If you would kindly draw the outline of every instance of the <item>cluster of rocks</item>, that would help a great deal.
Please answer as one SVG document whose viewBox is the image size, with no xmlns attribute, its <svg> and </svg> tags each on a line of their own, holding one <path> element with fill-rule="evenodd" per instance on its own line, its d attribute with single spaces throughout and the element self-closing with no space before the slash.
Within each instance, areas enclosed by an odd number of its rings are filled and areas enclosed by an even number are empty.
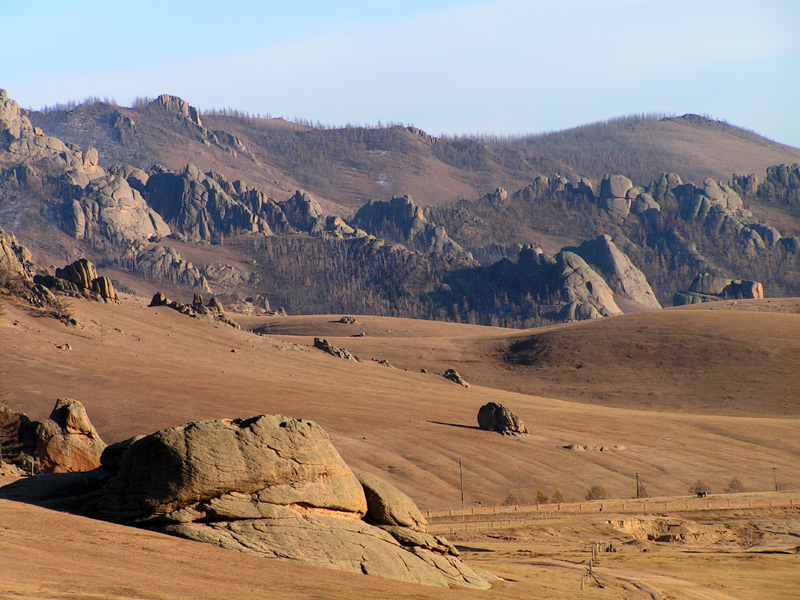
<svg viewBox="0 0 800 600">
<path fill-rule="evenodd" d="M 732 299 L 764 298 L 763 286 L 760 282 L 737 280 L 705 274 L 695 277 L 687 291 L 678 291 L 673 298 L 673 305 L 676 306 Z"/>
<path fill-rule="evenodd" d="M 67 265 L 63 269 L 57 268 L 54 275 L 46 273 L 38 273 L 29 251 L 17 242 L 14 234 L 8 234 L 0 228 L 0 286 L 17 295 L 38 308 L 58 308 L 56 316 L 73 325 L 77 323 L 68 314 L 63 304 L 58 300 L 57 295 L 62 295 L 108 302 L 118 302 L 118 295 L 110 279 L 104 276 L 99 276 L 94 265 L 84 258 Z"/>
<path fill-rule="evenodd" d="M 171 300 L 162 293 L 158 292 L 152 297 L 149 307 L 159 307 L 163 306 L 177 311 L 188 316 L 196 318 L 203 318 L 214 321 L 224 323 L 237 329 L 241 328 L 236 322 L 226 315 L 222 304 L 216 297 L 212 297 L 204 306 L 202 295 L 198 293 L 194 294 L 192 304 L 187 305 L 175 300 Z"/>
<path fill-rule="evenodd" d="M 463 264 L 473 266 L 477 264 L 472 255 L 449 236 L 444 228 L 431 222 L 421 206 L 416 206 L 410 196 L 406 195 L 401 197 L 393 197 L 388 202 L 373 200 L 362 206 L 353 218 L 353 223 L 373 235 L 393 240 L 425 254 L 446 257 Z"/>
<path fill-rule="evenodd" d="M 332 344 L 326 339 L 314 337 L 314 347 L 335 357 L 349 361 L 360 362 L 360 359 L 351 353 L 345 348 L 338 347 Z"/>
<path fill-rule="evenodd" d="M 514 436 L 527 435 L 529 432 L 519 416 L 515 413 L 501 404 L 490 402 L 480 408 L 477 416 L 479 428 L 483 430 L 496 432 L 505 435 Z"/>
<path fill-rule="evenodd" d="M 180 254 L 171 246 L 157 244 L 138 254 L 134 266 L 134 271 L 150 280 L 167 281 L 185 286 L 199 289 L 207 293 L 211 292 L 208 280 L 202 272 L 190 262 L 183 260 Z"/>
<path fill-rule="evenodd" d="M 23 480 L 2 489 L 2 497 L 21 499 L 35 497 L 42 504 L 124 524 L 138 526 L 234 550 L 416 583 L 442 587 L 490 588 L 489 575 L 477 573 L 458 558 L 458 550 L 444 538 L 426 533 L 427 523 L 413 501 L 390 484 L 367 472 L 351 470 L 336 451 L 324 430 L 316 423 L 274 415 L 261 415 L 250 418 L 194 422 L 111 445 L 101 455 L 101 467 L 83 475 L 82 479 Z"/>
<path fill-rule="evenodd" d="M 81 297 L 98 301 L 113 302 L 118 302 L 118 295 L 110 279 L 105 276 L 99 276 L 93 263 L 87 259 L 82 258 L 62 268 L 55 269 L 55 275 L 43 274 L 34 275 L 33 281 L 55 293 L 75 297 Z"/>
<path fill-rule="evenodd" d="M 626 450 L 626 447 L 622 445 L 606 446 L 591 446 L 583 444 L 571 443 L 563 446 L 563 448 L 568 450 L 580 452 L 593 451 L 604 452 L 621 451 Z"/>
<path fill-rule="evenodd" d="M 0 456 L 4 462 L 18 465 L 28 472 L 41 473 L 66 473 L 92 470 L 100 467 L 100 458 L 106 446 L 89 420 L 83 404 L 75 399 L 59 398 L 56 403 L 48 419 L 41 421 L 32 421 L 23 413 L 17 413 L 0 403 L 0 440 L 2 444 Z"/>
</svg>

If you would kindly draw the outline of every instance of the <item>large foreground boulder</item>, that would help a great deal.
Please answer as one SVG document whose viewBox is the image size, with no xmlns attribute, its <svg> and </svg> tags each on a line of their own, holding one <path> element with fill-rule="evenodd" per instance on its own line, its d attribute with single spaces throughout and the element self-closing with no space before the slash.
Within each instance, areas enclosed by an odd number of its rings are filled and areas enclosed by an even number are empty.
<svg viewBox="0 0 800 600">
<path fill-rule="evenodd" d="M 337 453 L 324 430 L 314 422 L 275 415 L 263 415 L 250 418 L 194 422 L 110 445 L 101 456 L 101 467 L 89 472 L 32 477 L 1 488 L 0 496 L 150 529 L 230 549 L 353 572 L 442 587 L 457 586 L 483 590 L 491 586 L 488 580 L 460 561 L 457 549 L 443 537 L 426 534 L 424 517 L 409 498 L 378 477 L 359 471 L 357 477 Z M 53 415 L 62 431 L 70 435 L 88 435 L 93 431 L 84 413 L 73 411 L 74 405 L 58 405 Z"/>
<path fill-rule="evenodd" d="M 326 433 L 316 423 L 272 415 L 263 415 L 255 418 L 198 422 L 159 431 L 134 443 L 121 460 L 119 471 L 100 502 L 101 513 L 113 520 L 122 522 L 173 521 L 198 521 L 221 513 L 227 518 L 251 518 L 258 513 L 259 505 L 293 505 L 344 513 L 347 518 L 359 519 L 366 513 L 367 505 L 361 485 L 333 447 Z"/>
<path fill-rule="evenodd" d="M 525 435 L 529 432 L 519 416 L 501 404 L 490 402 L 480 408 L 478 414 L 478 422 L 480 429 L 484 430 L 497 432 L 506 435 Z"/>
<path fill-rule="evenodd" d="M 235 550 L 310 563 L 331 568 L 444 587 L 455 585 L 484 589 L 490 584 L 457 558 L 457 551 L 446 540 L 424 534 L 425 520 L 409 498 L 375 476 L 360 472 L 358 477 L 346 466 L 324 431 L 317 423 L 274 415 L 261 415 L 254 418 L 197 422 L 167 429 L 113 446 L 103 456 L 104 467 L 114 473 L 93 509 L 96 515 L 109 520 L 142 526 Z"/>
</svg>

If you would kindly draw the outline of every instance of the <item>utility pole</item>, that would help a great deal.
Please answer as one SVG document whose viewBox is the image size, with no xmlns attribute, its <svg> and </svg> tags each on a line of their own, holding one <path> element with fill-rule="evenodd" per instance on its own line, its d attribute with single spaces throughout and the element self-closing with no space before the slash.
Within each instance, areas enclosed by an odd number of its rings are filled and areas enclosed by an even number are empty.
<svg viewBox="0 0 800 600">
<path fill-rule="evenodd" d="M 640 479 L 639 472 L 635 472 L 636 480 L 636 498 L 647 498 L 648 495 L 644 486 Z"/>
<path fill-rule="evenodd" d="M 777 477 L 776 475 L 777 467 L 772 467 L 774 479 L 775 490 L 777 493 L 778 489 Z"/>
<path fill-rule="evenodd" d="M 460 457 L 459 460 L 460 484 L 461 495 L 461 499 L 462 511 L 465 507 L 464 502 L 464 494 L 463 473 L 462 460 Z"/>
</svg>

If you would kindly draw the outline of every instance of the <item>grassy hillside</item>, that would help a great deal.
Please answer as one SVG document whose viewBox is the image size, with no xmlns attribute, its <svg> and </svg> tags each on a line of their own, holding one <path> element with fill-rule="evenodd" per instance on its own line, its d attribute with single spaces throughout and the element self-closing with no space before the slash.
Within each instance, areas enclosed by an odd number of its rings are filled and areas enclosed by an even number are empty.
<svg viewBox="0 0 800 600">
<path fill-rule="evenodd" d="M 205 171 L 217 170 L 231 180 L 242 179 L 281 200 L 299 187 L 315 194 L 330 211 L 347 215 L 358 209 L 366 200 L 410 193 L 420 205 L 440 205 L 461 198 L 475 198 L 500 186 L 513 191 L 539 175 L 557 172 L 571 177 L 584 176 L 597 180 L 607 173 L 623 173 L 642 186 L 666 172 L 677 172 L 685 180 L 701 182 L 707 176 L 727 181 L 734 172 L 762 176 L 767 166 L 800 161 L 800 151 L 728 124 L 691 115 L 675 118 L 661 118 L 657 115 L 625 117 L 557 132 L 504 139 L 491 136 L 435 138 L 418 129 L 399 126 L 377 127 L 313 127 L 278 119 L 218 114 L 201 116 L 205 129 L 220 133 L 220 144 L 206 142 L 196 129 L 173 115 L 140 101 L 133 110 L 100 101 L 32 113 L 31 120 L 50 134 L 81 146 L 97 146 L 104 164 L 119 163 L 147 167 L 157 162 L 176 170 L 191 162 Z M 135 134 L 123 145 L 112 125 L 120 113 L 135 121 Z M 230 134 L 243 143 L 238 152 L 224 141 Z"/>
</svg>

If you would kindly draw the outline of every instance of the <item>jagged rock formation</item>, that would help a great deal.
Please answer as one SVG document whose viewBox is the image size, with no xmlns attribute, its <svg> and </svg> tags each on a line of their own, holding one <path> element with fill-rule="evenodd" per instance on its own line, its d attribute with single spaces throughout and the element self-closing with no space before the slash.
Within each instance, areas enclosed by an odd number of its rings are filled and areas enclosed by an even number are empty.
<svg viewBox="0 0 800 600">
<path fill-rule="evenodd" d="M 149 207 L 137 190 L 130 187 L 126 179 L 111 173 L 93 180 L 86 185 L 79 197 L 65 202 L 62 206 L 61 220 L 64 231 L 79 240 L 84 239 L 94 246 L 101 247 L 105 244 L 123 248 L 135 247 L 168 236 L 171 230 L 158 213 Z"/>
<path fill-rule="evenodd" d="M 518 415 L 501 404 L 490 402 L 480 408 L 477 416 L 479 427 L 483 430 L 496 432 L 506 435 L 527 435 L 528 431 L 524 424 Z"/>
<path fill-rule="evenodd" d="M 582 320 L 612 315 L 623 314 L 614 300 L 613 294 L 603 278 L 590 268 L 588 264 L 577 254 L 567 251 L 562 251 L 555 255 L 555 268 L 551 277 L 554 282 L 565 305 L 560 312 L 563 321 Z"/>
<path fill-rule="evenodd" d="M 22 115 L 18 103 L 10 99 L 6 90 L 0 88 L 0 149 L 5 151 L 12 155 L 12 161 L 19 163 L 26 159 L 38 159 L 58 153 L 70 153 L 70 149 L 60 140 L 46 135 L 39 129 L 33 127 L 28 117 Z"/>
<path fill-rule="evenodd" d="M 764 298 L 763 286 L 760 282 L 736 280 L 728 278 L 706 275 L 695 276 L 688 291 L 677 292 L 672 300 L 674 306 L 731 299 Z"/>
<path fill-rule="evenodd" d="M 179 97 L 165 94 L 148 103 L 149 108 L 162 111 L 175 117 L 181 123 L 192 131 L 207 145 L 216 145 L 235 157 L 240 153 L 254 160 L 253 154 L 239 138 L 225 131 L 209 130 L 204 126 L 198 109 Z"/>
<path fill-rule="evenodd" d="M 525 318 L 538 319 L 542 322 L 581 320 L 621 314 L 622 312 L 614 299 L 614 294 L 601 276 L 591 268 L 581 256 L 566 249 L 552 257 L 541 248 L 527 245 L 521 248 L 516 263 L 504 258 L 487 268 L 457 272 L 452 278 L 445 280 L 450 290 L 443 292 L 450 297 L 465 296 L 472 307 L 478 305 L 481 309 L 521 313 Z"/>
<path fill-rule="evenodd" d="M 16 238 L 13 234 L 8 234 L 0 227 L 0 286 L 6 287 L 12 280 L 18 280 L 24 284 L 32 284 L 31 265 L 31 254 L 25 247 L 18 244 Z"/>
<path fill-rule="evenodd" d="M 47 284 L 54 283 L 56 288 L 63 287 L 65 293 L 99 299 L 101 290 L 107 294 L 106 300 L 116 301 L 117 297 L 111 282 L 105 277 L 94 280 L 90 289 L 84 290 L 71 282 L 51 277 L 34 274 L 35 268 L 31 260 L 31 255 L 27 248 L 18 244 L 13 234 L 7 234 L 0 227 L 0 287 L 28 302 L 38 308 L 54 309 L 51 314 L 70 325 L 76 324 L 66 308 L 60 303 Z"/>
<path fill-rule="evenodd" d="M 166 94 L 162 94 L 150 103 L 152 107 L 159 108 L 170 113 L 175 113 L 177 117 L 193 124 L 199 127 L 203 126 L 198 110 L 179 97 Z"/>
<path fill-rule="evenodd" d="M 407 196 L 393 197 L 389 202 L 373 200 L 364 205 L 356 214 L 353 220 L 355 225 L 376 236 L 389 238 L 404 244 L 410 248 L 426 254 L 434 254 L 451 257 L 467 264 L 476 264 L 471 254 L 450 238 L 445 229 L 429 221 L 422 207 L 415 205 L 411 197 Z"/>
<path fill-rule="evenodd" d="M 211 291 L 206 277 L 190 262 L 183 260 L 178 252 L 173 247 L 162 245 L 157 245 L 137 255 L 134 268 L 136 272 L 149 279 L 172 282 L 191 287 L 201 288 L 205 293 Z"/>
<path fill-rule="evenodd" d="M 273 234 L 262 204 L 271 202 L 245 193 L 232 196 L 222 188 L 221 182 L 228 183 L 221 175 L 211 173 L 206 174 L 190 163 L 181 173 L 173 173 L 157 165 L 151 170 L 145 186 L 145 195 L 149 204 L 173 228 L 187 238 L 194 240 L 217 241 L 223 236 L 250 233 Z"/>
<path fill-rule="evenodd" d="M 149 307 L 159 307 L 164 306 L 191 317 L 198 318 L 203 318 L 224 323 L 237 329 L 241 329 L 239 325 L 224 313 L 224 308 L 220 301 L 216 298 L 211 298 L 205 306 L 203 303 L 202 295 L 198 293 L 194 294 L 193 301 L 191 305 L 184 304 L 178 301 L 171 300 L 159 291 L 152 297 Z"/>
<path fill-rule="evenodd" d="M 84 258 L 56 270 L 55 276 L 38 274 L 34 276 L 33 281 L 53 292 L 74 297 L 81 297 L 94 300 L 102 300 L 106 302 L 118 302 L 118 295 L 110 279 L 104 276 L 99 276 L 93 263 Z"/>
<path fill-rule="evenodd" d="M 178 97 L 164 96 L 131 109 L 101 103 L 29 116 L 4 93 L 0 95 L 0 220 L 14 228 L 24 221 L 29 232 L 35 219 L 46 219 L 76 238 L 78 247 L 90 246 L 106 260 L 137 271 L 137 255 L 167 234 L 189 242 L 223 242 L 227 236 L 254 235 L 248 249 L 238 240 L 240 256 L 223 264 L 196 264 L 198 275 L 175 260 L 161 260 L 149 275 L 203 288 L 203 276 L 218 294 L 240 289 L 252 296 L 262 291 L 272 266 L 285 278 L 279 301 L 290 309 L 300 287 L 290 269 L 327 262 L 325 272 L 316 271 L 317 281 L 330 275 L 340 279 L 337 292 L 325 281 L 303 298 L 304 310 L 341 313 L 356 311 L 527 327 L 563 320 L 617 314 L 588 271 L 567 267 L 572 258 L 552 256 L 528 269 L 519 264 L 523 243 L 538 240 L 547 247 L 559 238 L 592 239 L 605 232 L 642 272 L 662 303 L 687 284 L 685 273 L 733 273 L 744 279 L 763 281 L 770 295 L 799 293 L 800 283 L 792 277 L 800 252 L 794 221 L 761 223 L 754 215 L 768 214 L 769 206 L 795 208 L 800 202 L 800 167 L 791 164 L 769 167 L 766 178 L 735 174 L 727 184 L 716 175 L 692 185 L 673 173 L 665 173 L 648 185 L 618 171 L 593 181 L 577 174 L 540 176 L 516 193 L 499 188 L 477 201 L 461 201 L 451 208 L 418 208 L 408 196 L 366 205 L 353 223 L 322 213 L 319 203 L 306 191 L 279 202 L 243 182 L 189 167 L 176 172 L 158 166 L 146 170 L 121 163 L 146 160 L 148 143 L 161 140 L 157 131 L 162 129 L 188 142 L 217 146 L 234 155 L 249 151 L 234 135 L 206 128 L 219 117 L 202 118 L 199 112 Z M 400 129 L 405 144 L 434 144 L 434 152 L 488 151 L 472 141 L 458 147 L 446 141 L 434 142 L 420 131 Z M 615 275 L 583 256 L 591 270 L 602 277 L 615 294 L 618 309 L 632 310 L 619 269 Z M 119 163 L 104 170 L 94 144 Z M 33 124 L 82 144 L 83 148 L 51 138 Z M 270 190 L 285 189 L 285 183 L 258 177 Z M 644 286 L 636 303 L 655 307 Z M 545 160 L 523 175 L 556 166 Z M 237 259 L 257 260 L 252 269 L 237 266 Z M 72 242 L 55 239 L 53 247 L 73 247 Z M 467 251 L 488 267 L 480 272 Z M 294 236 L 285 240 L 265 239 L 269 234 Z M 225 159 L 225 170 L 245 164 Z"/>
<path fill-rule="evenodd" d="M 321 230 L 324 222 L 322 209 L 314 197 L 309 194 L 298 190 L 295 194 L 288 199 L 280 203 L 280 205 L 289 222 L 292 226 L 301 231 L 312 232 Z"/>
<path fill-rule="evenodd" d="M 89 420 L 83 404 L 75 399 L 59 398 L 56 403 L 48 419 L 43 421 L 32 421 L 22 413 L 17 413 L 4 406 L 0 406 L 0 428 L 2 428 L 3 452 L 3 461 L 23 465 L 36 472 L 45 473 L 65 473 L 91 470 L 100 467 L 100 458 L 106 446 Z"/>
<path fill-rule="evenodd" d="M 602 235 L 594 240 L 586 241 L 576 248 L 569 249 L 583 258 L 598 273 L 602 276 L 613 292 L 631 300 L 648 309 L 659 309 L 661 306 L 645 276 L 615 244 L 610 235 Z"/>
<path fill-rule="evenodd" d="M 340 348 L 331 344 L 326 339 L 320 338 L 314 338 L 314 347 L 319 349 L 335 357 L 354 362 L 360 362 L 360 359 L 352 354 L 346 348 Z"/>
<path fill-rule="evenodd" d="M 441 375 L 446 379 L 464 387 L 469 389 L 470 384 L 464 380 L 462 376 L 454 369 L 449 368 Z"/>
</svg>

